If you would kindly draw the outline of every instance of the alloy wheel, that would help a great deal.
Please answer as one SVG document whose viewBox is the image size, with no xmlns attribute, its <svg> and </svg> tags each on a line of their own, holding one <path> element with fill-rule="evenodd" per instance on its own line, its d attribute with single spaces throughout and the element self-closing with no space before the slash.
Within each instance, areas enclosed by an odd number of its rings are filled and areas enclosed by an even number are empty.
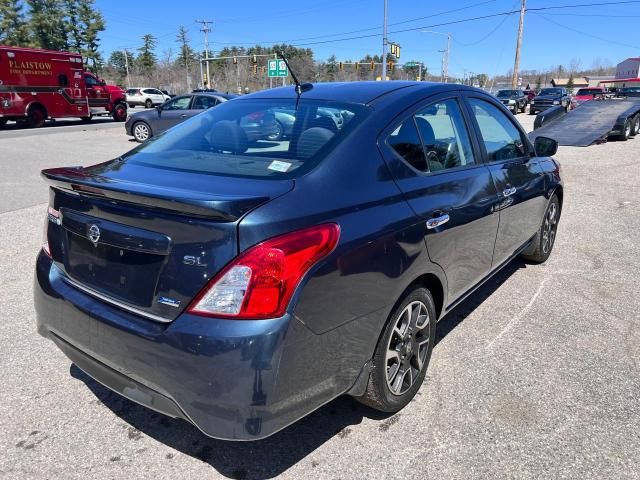
<svg viewBox="0 0 640 480">
<path fill-rule="evenodd" d="M 429 348 L 430 334 L 430 319 L 426 305 L 420 301 L 413 301 L 405 307 L 395 321 L 395 325 L 387 346 L 386 359 L 386 377 L 387 385 L 392 394 L 399 396 L 408 391 L 419 377 L 425 367 Z"/>
<path fill-rule="evenodd" d="M 554 201 L 550 206 L 545 217 L 543 226 L 542 239 L 542 249 L 545 254 L 549 252 L 553 246 L 555 239 L 558 220 L 557 216 L 558 210 L 558 206 Z"/>
<path fill-rule="evenodd" d="M 149 137 L 149 133 L 150 135 L 149 129 L 147 125 L 143 123 L 137 123 L 134 127 L 134 136 L 139 142 L 143 142 L 147 140 Z"/>
</svg>

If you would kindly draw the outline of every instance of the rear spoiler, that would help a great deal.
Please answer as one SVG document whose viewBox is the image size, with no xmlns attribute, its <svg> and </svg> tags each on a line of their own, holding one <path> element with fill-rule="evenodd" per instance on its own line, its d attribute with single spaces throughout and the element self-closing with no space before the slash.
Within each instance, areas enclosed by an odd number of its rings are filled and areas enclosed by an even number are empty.
<svg viewBox="0 0 640 480">
<path fill-rule="evenodd" d="M 81 167 L 45 169 L 40 174 L 51 187 L 73 194 L 113 200 L 124 203 L 142 205 L 174 213 L 213 219 L 226 222 L 234 222 L 251 210 L 268 201 L 270 197 L 260 196 L 236 195 L 217 195 L 122 181 L 118 181 L 105 177 L 89 174 Z"/>
</svg>

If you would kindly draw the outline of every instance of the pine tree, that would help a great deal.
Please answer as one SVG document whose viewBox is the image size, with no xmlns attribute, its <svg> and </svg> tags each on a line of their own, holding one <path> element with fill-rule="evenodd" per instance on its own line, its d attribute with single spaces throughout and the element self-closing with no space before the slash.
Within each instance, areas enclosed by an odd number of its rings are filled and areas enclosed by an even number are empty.
<svg viewBox="0 0 640 480">
<path fill-rule="evenodd" d="M 101 13 L 93 7 L 94 0 L 76 0 L 78 5 L 79 30 L 83 41 L 80 46 L 80 50 L 89 69 L 95 72 L 99 71 L 102 67 L 103 63 L 103 59 L 99 51 L 99 33 L 105 30 L 105 22 Z"/>
<path fill-rule="evenodd" d="M 28 24 L 32 40 L 33 46 L 46 49 L 55 50 L 68 50 L 70 45 L 68 41 L 65 17 L 66 9 L 61 7 L 59 0 L 27 0 L 30 16 Z"/>
<path fill-rule="evenodd" d="M 137 49 L 140 53 L 136 60 L 136 63 L 142 74 L 148 74 L 155 70 L 157 63 L 157 57 L 154 51 L 157 43 L 156 38 L 151 34 L 147 34 L 142 37 L 143 43 L 142 47 Z"/>
<path fill-rule="evenodd" d="M 570 95 L 571 93 L 572 95 L 575 84 L 573 74 L 571 74 L 568 80 L 566 87 Z"/>
<path fill-rule="evenodd" d="M 28 46 L 27 22 L 23 10 L 24 6 L 22 0 L 0 0 L 0 44 L 4 44 L 14 46 Z"/>
</svg>

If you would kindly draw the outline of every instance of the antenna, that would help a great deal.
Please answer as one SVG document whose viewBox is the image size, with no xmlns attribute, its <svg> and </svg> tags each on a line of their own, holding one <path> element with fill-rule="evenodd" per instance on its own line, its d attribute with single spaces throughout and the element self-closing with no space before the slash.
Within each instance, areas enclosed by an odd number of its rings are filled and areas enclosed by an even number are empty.
<svg viewBox="0 0 640 480">
<path fill-rule="evenodd" d="M 314 87 L 311 83 L 307 83 L 301 84 L 300 83 L 295 73 L 291 68 L 287 59 L 282 51 L 278 51 L 277 54 L 285 63 L 296 85 L 295 90 L 299 98 L 302 93 L 306 91 L 310 90 Z"/>
</svg>

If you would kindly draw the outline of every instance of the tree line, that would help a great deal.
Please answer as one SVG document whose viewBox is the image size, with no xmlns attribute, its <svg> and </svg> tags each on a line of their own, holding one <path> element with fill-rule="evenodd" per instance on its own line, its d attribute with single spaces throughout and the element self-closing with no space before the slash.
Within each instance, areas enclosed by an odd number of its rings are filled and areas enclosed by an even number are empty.
<svg viewBox="0 0 640 480">
<path fill-rule="evenodd" d="M 99 34 L 106 29 L 103 16 L 94 6 L 94 0 L 0 0 L 0 44 L 15 46 L 33 47 L 59 51 L 71 51 L 81 53 L 89 69 L 98 72 L 103 67 L 103 59 L 100 52 Z"/>
<path fill-rule="evenodd" d="M 278 52 L 283 52 L 293 70 L 301 82 L 350 81 L 359 80 L 375 80 L 381 76 L 381 56 L 367 54 L 359 58 L 339 61 L 334 55 L 323 61 L 316 61 L 313 50 L 306 48 L 300 48 L 287 44 L 278 44 L 270 46 L 257 45 L 252 47 L 236 46 L 226 46 L 210 54 L 208 74 L 210 78 L 206 78 L 207 70 L 205 61 L 201 68 L 201 60 L 205 58 L 205 52 L 194 49 L 191 45 L 188 30 L 180 25 L 175 38 L 175 48 L 166 49 L 159 55 L 156 50 L 158 40 L 151 34 L 143 35 L 140 48 L 113 51 L 107 61 L 102 73 L 107 80 L 128 87 L 152 86 L 168 90 L 173 93 L 181 93 L 204 85 L 202 80 L 207 80 L 207 86 L 221 91 L 236 92 L 254 91 L 283 84 L 281 78 L 270 81 L 267 75 L 267 60 L 276 57 Z M 429 73 L 424 65 L 414 62 L 406 62 L 411 66 L 400 66 L 390 55 L 386 61 L 394 63 L 387 75 L 392 79 L 429 79 Z"/>
</svg>

